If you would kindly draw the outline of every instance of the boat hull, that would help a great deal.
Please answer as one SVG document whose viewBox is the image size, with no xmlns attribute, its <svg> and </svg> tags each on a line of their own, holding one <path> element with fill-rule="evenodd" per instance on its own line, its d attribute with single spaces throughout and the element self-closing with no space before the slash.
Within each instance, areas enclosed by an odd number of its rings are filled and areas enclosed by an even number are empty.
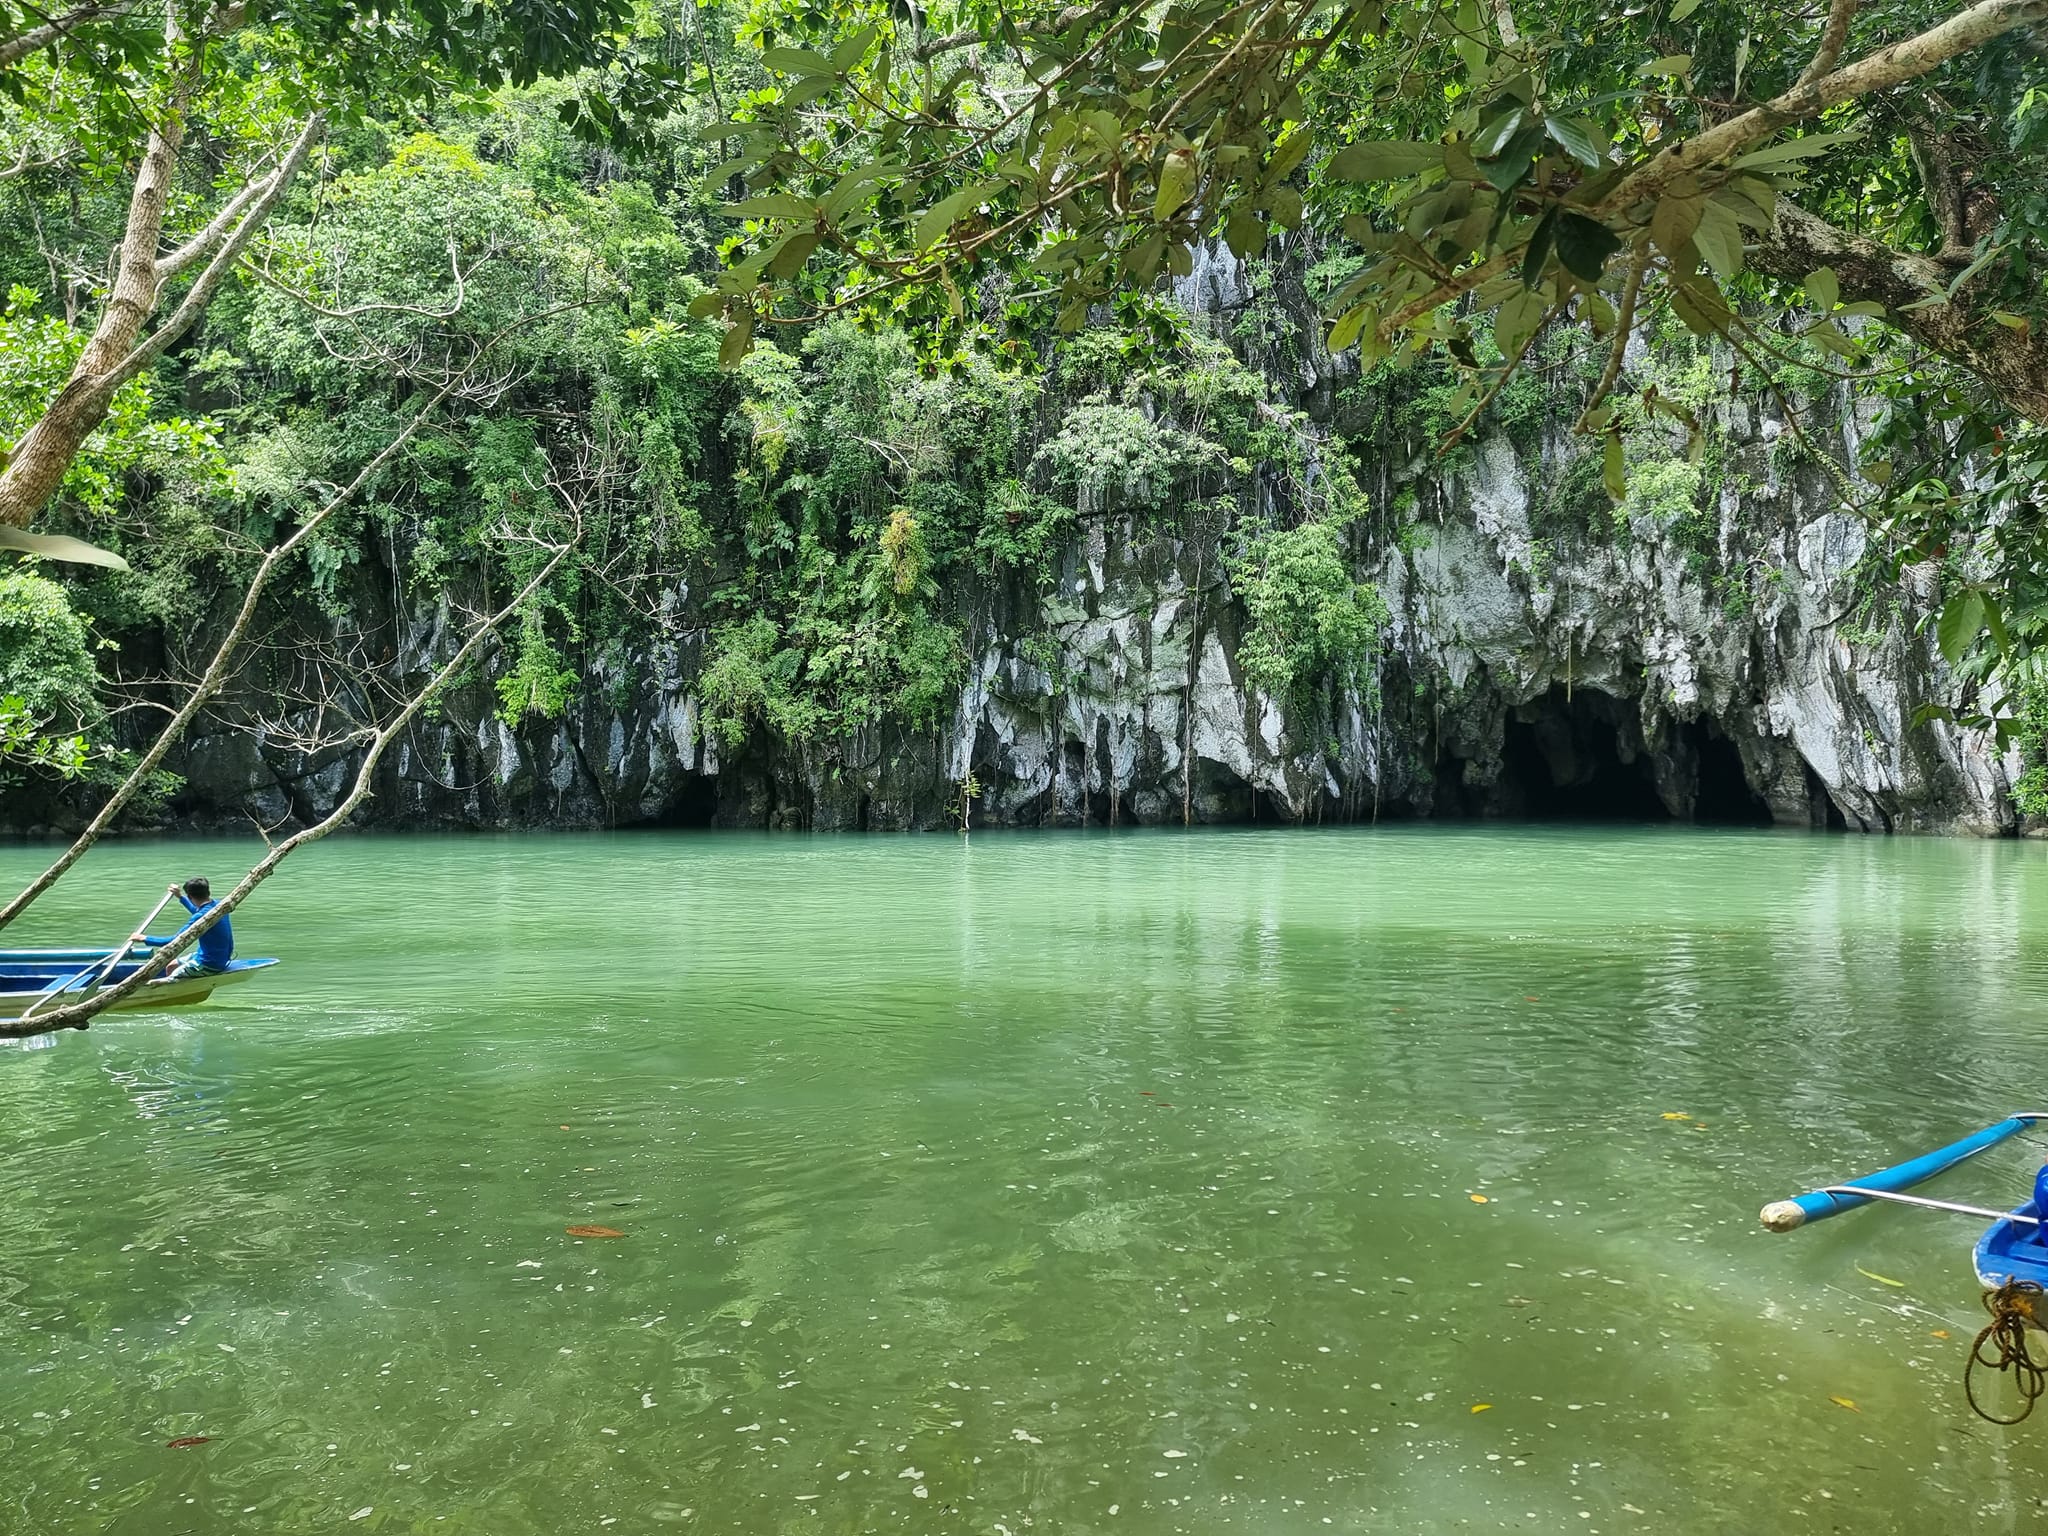
<svg viewBox="0 0 2048 1536">
<path fill-rule="evenodd" d="M 1974 1254 L 1977 1277 L 1986 1290 L 1996 1289 L 2012 1281 L 2029 1281 L 2048 1290 L 2048 1242 L 2043 1242 L 2042 1229 L 2030 1223 L 2007 1219 L 1994 1222 L 1979 1240 Z M 2013 1213 L 2028 1218 L 2041 1214 L 2032 1200 Z M 2035 1326 L 2048 1326 L 2048 1309 L 2044 1309 L 2044 1315 Z"/>
<path fill-rule="evenodd" d="M 54 1011 L 58 1007 L 85 1000 L 99 990 L 66 992 L 60 997 L 48 997 L 45 990 L 75 963 L 67 959 L 52 967 L 49 955 L 68 952 L 41 952 L 32 961 L 15 958 L 24 952 L 7 952 L 0 960 L 0 1019 L 18 1018 L 41 998 L 37 1013 Z M 131 1011 L 189 1006 L 204 1002 L 218 989 L 245 981 L 253 974 L 279 963 L 274 959 L 233 960 L 223 972 L 155 979 L 113 1004 L 108 1011 Z M 106 984 L 111 985 L 134 973 L 141 961 L 122 961 Z M 87 951 L 87 961 L 104 958 L 105 950 L 95 955 Z"/>
</svg>

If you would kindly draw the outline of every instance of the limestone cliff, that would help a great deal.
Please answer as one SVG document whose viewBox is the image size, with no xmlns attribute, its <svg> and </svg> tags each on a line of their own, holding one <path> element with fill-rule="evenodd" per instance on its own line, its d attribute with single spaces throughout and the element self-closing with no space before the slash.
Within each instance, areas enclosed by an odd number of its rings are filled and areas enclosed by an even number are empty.
<svg viewBox="0 0 2048 1536">
<path fill-rule="evenodd" d="M 1242 615 L 1225 578 L 1219 530 L 1101 517 L 1084 521 L 1049 593 L 965 587 L 950 594 L 964 621 L 968 676 L 949 723 L 921 731 L 885 721 L 827 749 L 757 734 L 730 748 L 701 730 L 697 681 L 706 640 L 688 590 L 674 591 L 661 638 L 591 674 L 564 719 L 512 729 L 495 718 L 486 686 L 460 694 L 390 757 L 369 819 L 418 826 L 710 824 L 828 829 L 1028 825 L 1367 820 L 1390 817 L 1596 815 L 1995 834 L 2017 830 L 2008 790 L 2020 767 L 1982 732 L 1915 718 L 1953 689 L 1924 626 L 1933 574 L 1874 578 L 1862 522 L 1844 511 L 1812 459 L 1780 452 L 1783 422 L 1735 405 L 1707 424 L 1718 450 L 1718 500 L 1683 523 L 1623 507 L 1598 538 L 1559 529 L 1554 512 L 1576 450 L 1557 421 L 1519 446 L 1497 431 L 1450 460 L 1410 446 L 1361 461 L 1378 516 L 1348 532 L 1356 574 L 1377 584 L 1392 611 L 1377 685 L 1291 709 L 1247 687 L 1235 656 Z M 175 764 L 188 780 L 176 813 L 193 824 L 283 824 L 331 806 L 349 768 L 236 729 L 196 733 Z M 1339 433 L 1360 407 L 1354 371 L 1320 351 L 1309 341 L 1272 365 L 1290 395 Z M 1241 274 L 1219 257 L 1183 283 L 1183 302 L 1225 316 L 1248 301 Z M 406 641 L 394 666 L 414 672 L 451 644 L 443 611 L 397 614 Z M 1841 448 L 1858 428 L 1846 410 Z"/>
</svg>

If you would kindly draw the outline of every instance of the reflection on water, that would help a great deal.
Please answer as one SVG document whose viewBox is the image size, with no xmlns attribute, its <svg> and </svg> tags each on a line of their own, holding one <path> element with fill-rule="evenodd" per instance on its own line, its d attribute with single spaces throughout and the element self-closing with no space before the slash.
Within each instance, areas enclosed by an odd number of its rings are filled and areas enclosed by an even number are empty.
<svg viewBox="0 0 2048 1536">
<path fill-rule="evenodd" d="M 333 841 L 298 857 L 236 922 L 243 948 L 290 962 L 233 997 L 180 1016 L 119 1016 L 42 1052 L 0 1051 L 0 1306 L 12 1360 L 0 1380 L 0 1529 L 39 1533 L 747 1531 L 1848 1530 L 2035 1529 L 2048 1441 L 1972 1421 L 1958 1387 L 1961 1348 L 1977 1321 L 1967 1222 L 1873 1211 L 1780 1239 L 1754 1225 L 1764 1200 L 1883 1164 L 2024 1106 L 2044 995 L 2044 850 L 2029 846 L 1694 833 L 1403 829 L 1382 832 L 866 839 L 608 837 Z M 118 935 L 166 876 L 162 848 L 112 848 L 14 930 L 18 944 Z M 2010 1147 L 1952 1177 L 1960 1198 L 2015 1199 L 2034 1147 Z M 173 863 L 232 873 L 250 849 L 181 843 Z"/>
</svg>

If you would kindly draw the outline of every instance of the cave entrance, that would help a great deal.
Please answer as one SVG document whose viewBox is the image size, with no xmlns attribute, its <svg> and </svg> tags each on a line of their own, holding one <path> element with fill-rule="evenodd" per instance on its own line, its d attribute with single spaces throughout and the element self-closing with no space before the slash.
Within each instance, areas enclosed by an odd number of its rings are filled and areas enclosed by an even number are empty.
<svg viewBox="0 0 2048 1536">
<path fill-rule="evenodd" d="M 1643 748 L 1633 706 L 1598 690 L 1578 689 L 1568 697 L 1563 689 L 1557 688 L 1510 714 L 1505 725 L 1501 771 L 1496 800 L 1500 814 L 1536 820 L 1619 822 L 1660 822 L 1675 819 L 1658 790 L 1649 753 Z"/>
<path fill-rule="evenodd" d="M 714 825 L 719 803 L 717 776 L 709 774 L 683 773 L 659 815 L 642 825 L 665 829 L 705 829 Z"/>
<path fill-rule="evenodd" d="M 1703 719 L 1684 726 L 1682 736 L 1695 766 L 1694 822 L 1703 825 L 1766 827 L 1774 824 L 1769 802 L 1751 786 L 1735 743 L 1710 719 Z"/>
</svg>

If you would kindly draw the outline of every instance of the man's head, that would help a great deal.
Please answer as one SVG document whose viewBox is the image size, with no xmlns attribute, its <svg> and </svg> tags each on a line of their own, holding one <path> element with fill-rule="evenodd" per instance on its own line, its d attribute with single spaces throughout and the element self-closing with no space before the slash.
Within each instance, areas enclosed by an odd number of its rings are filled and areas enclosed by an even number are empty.
<svg viewBox="0 0 2048 1536">
<path fill-rule="evenodd" d="M 192 901 L 203 904 L 211 899 L 209 880 L 203 877 L 194 877 L 184 882 L 183 889 L 186 896 Z"/>
</svg>

